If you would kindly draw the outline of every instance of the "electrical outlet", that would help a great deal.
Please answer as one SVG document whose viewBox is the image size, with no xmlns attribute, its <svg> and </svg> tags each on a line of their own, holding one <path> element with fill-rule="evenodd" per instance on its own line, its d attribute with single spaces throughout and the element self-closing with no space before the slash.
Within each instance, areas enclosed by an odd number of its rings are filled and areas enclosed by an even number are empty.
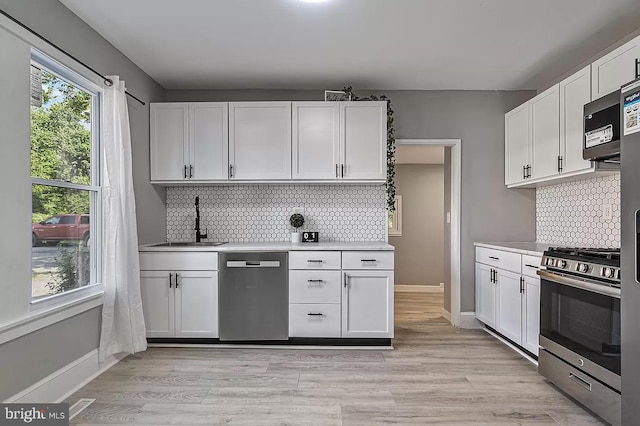
<svg viewBox="0 0 640 426">
<path fill-rule="evenodd" d="M 292 213 L 290 214 L 294 214 L 298 213 L 304 216 L 305 210 L 303 207 L 295 207 L 293 208 L 292 209 Z"/>
<path fill-rule="evenodd" d="M 602 207 L 602 216 L 604 220 L 611 220 L 612 218 L 612 205 L 610 204 L 603 204 Z"/>
<path fill-rule="evenodd" d="M 446 215 L 446 223 L 449 224 L 451 223 L 451 212 L 447 212 Z"/>
</svg>

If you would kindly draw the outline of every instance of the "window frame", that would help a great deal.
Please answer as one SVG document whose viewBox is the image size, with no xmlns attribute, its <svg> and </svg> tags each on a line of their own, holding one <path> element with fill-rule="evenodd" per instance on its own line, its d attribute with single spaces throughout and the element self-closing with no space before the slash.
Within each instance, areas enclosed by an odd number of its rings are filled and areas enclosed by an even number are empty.
<svg viewBox="0 0 640 426">
<path fill-rule="evenodd" d="M 394 200 L 395 208 L 394 212 L 389 212 L 392 217 L 393 227 L 388 227 L 388 221 L 387 219 L 388 233 L 389 237 L 398 237 L 402 236 L 402 195 L 396 195 Z"/>
<path fill-rule="evenodd" d="M 88 191 L 90 196 L 90 227 L 90 261 L 92 265 L 90 275 L 90 284 L 67 291 L 55 294 L 37 297 L 33 297 L 33 281 L 29 281 L 30 289 L 30 311 L 45 309 L 68 303 L 103 292 L 102 243 L 102 195 L 101 128 L 103 91 L 101 87 L 47 55 L 32 47 L 30 64 L 38 67 L 54 75 L 58 78 L 89 93 L 92 97 L 91 104 L 91 158 L 90 177 L 91 181 L 89 185 L 79 184 L 58 180 L 53 180 L 37 178 L 30 175 L 31 185 L 31 195 L 33 191 L 33 185 L 42 185 L 77 190 Z"/>
</svg>

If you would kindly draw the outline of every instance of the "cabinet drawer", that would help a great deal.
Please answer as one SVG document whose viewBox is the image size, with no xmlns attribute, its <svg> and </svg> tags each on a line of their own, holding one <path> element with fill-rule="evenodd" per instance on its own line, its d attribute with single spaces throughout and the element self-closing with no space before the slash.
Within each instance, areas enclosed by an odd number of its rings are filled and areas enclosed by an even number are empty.
<svg viewBox="0 0 640 426">
<path fill-rule="evenodd" d="M 341 304 L 289 304 L 289 337 L 341 337 Z"/>
<path fill-rule="evenodd" d="M 342 253 L 342 263 L 343 269 L 383 269 L 390 270 L 394 269 L 394 251 L 346 251 Z"/>
<path fill-rule="evenodd" d="M 515 253 L 492 249 L 481 247 L 476 247 L 476 261 L 482 263 L 498 268 L 518 273 L 521 273 L 521 261 L 522 255 Z"/>
<path fill-rule="evenodd" d="M 341 265 L 340 252 L 336 251 L 293 251 L 289 253 L 289 268 L 301 270 L 310 269 L 316 270 L 320 269 L 337 270 L 341 269 Z"/>
<path fill-rule="evenodd" d="M 289 303 L 340 303 L 341 299 L 341 271 L 305 270 L 294 270 L 289 272 Z"/>
<path fill-rule="evenodd" d="M 540 268 L 542 258 L 541 257 L 526 255 L 522 255 L 522 267 L 521 265 L 522 274 L 528 276 L 535 278 L 538 278 L 537 272 Z"/>
<path fill-rule="evenodd" d="M 203 270 L 218 270 L 218 252 L 143 252 L 139 254 L 140 262 L 140 270 L 161 270 L 165 271 L 186 270 L 194 271 Z"/>
</svg>

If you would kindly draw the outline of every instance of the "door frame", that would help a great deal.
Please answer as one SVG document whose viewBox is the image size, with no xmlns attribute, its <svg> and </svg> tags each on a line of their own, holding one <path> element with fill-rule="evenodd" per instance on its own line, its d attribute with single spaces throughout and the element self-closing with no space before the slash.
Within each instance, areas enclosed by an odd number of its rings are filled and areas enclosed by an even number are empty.
<svg viewBox="0 0 640 426">
<path fill-rule="evenodd" d="M 458 327 L 462 326 L 460 302 L 460 280 L 461 224 L 460 217 L 461 195 L 461 139 L 396 139 L 396 145 L 412 145 L 439 146 L 451 148 L 451 202 L 450 211 L 451 215 L 450 230 L 451 251 L 450 256 L 451 263 L 450 290 L 451 304 L 450 321 L 454 326 Z M 446 311 L 443 307 L 443 312 L 446 316 Z M 387 229 L 387 242 L 388 240 L 388 227 Z"/>
</svg>

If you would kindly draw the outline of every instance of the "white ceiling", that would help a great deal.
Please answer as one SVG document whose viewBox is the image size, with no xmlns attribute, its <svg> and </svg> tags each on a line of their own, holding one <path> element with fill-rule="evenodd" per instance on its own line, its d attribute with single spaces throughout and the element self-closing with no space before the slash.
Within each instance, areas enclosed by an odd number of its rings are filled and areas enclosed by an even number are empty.
<svg viewBox="0 0 640 426">
<path fill-rule="evenodd" d="M 400 145 L 396 148 L 395 163 L 399 165 L 404 164 L 444 164 L 445 148 L 437 146 L 413 145 Z"/>
<path fill-rule="evenodd" d="M 298 0 L 60 0 L 63 4 L 94 28 L 165 88 L 283 89 L 287 88 L 324 89 L 351 85 L 359 89 L 537 89 L 640 26 L 640 0 L 329 0 L 324 3 L 309 3 Z"/>
</svg>

